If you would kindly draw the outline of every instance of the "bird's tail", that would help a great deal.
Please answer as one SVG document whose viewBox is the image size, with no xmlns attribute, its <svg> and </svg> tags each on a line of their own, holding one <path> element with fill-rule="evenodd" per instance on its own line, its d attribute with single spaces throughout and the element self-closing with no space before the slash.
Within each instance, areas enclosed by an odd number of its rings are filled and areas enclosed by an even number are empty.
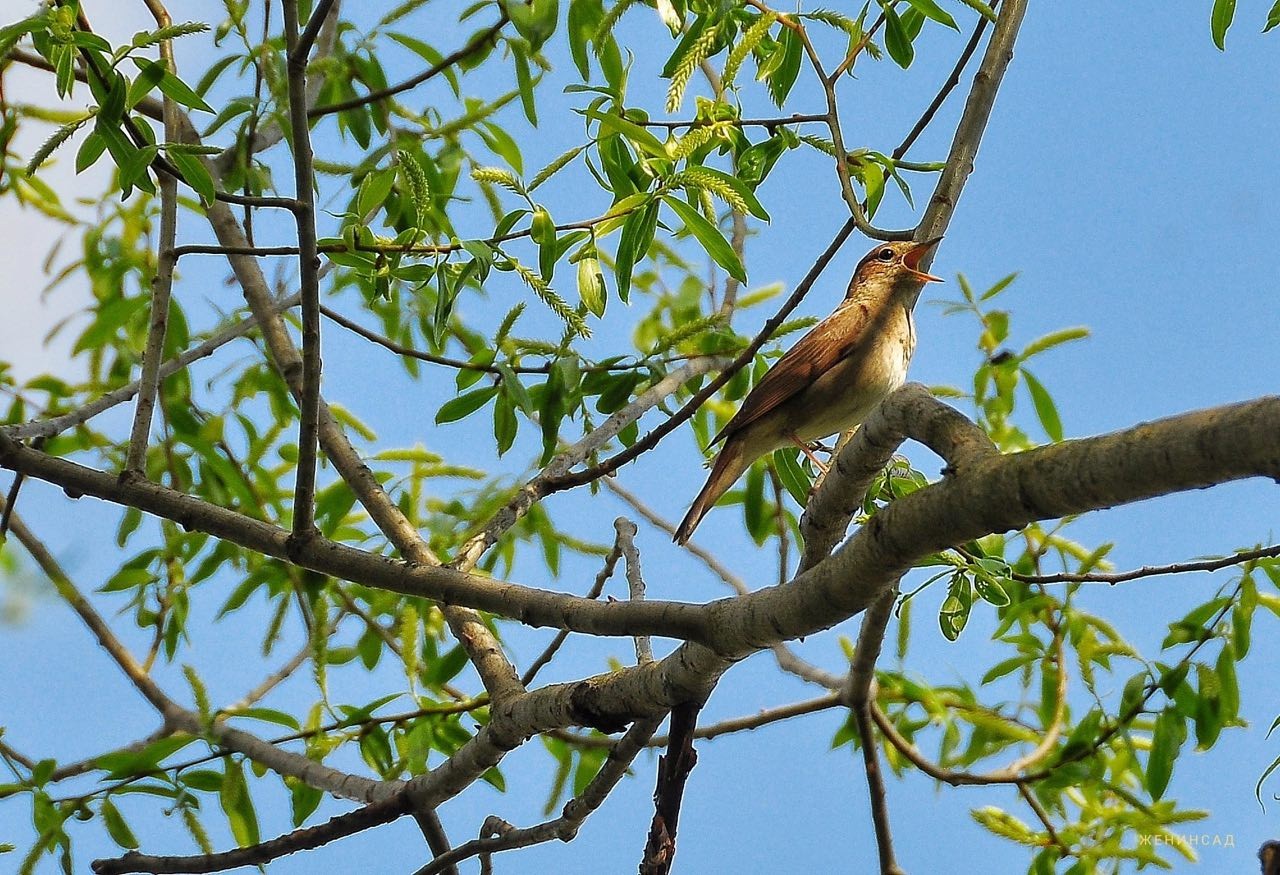
<svg viewBox="0 0 1280 875">
<path fill-rule="evenodd" d="M 705 514 L 716 502 L 737 480 L 749 465 L 749 460 L 745 459 L 740 443 L 731 439 L 725 445 L 717 456 L 708 479 L 678 527 L 673 540 L 678 544 L 686 543 Z"/>
</svg>

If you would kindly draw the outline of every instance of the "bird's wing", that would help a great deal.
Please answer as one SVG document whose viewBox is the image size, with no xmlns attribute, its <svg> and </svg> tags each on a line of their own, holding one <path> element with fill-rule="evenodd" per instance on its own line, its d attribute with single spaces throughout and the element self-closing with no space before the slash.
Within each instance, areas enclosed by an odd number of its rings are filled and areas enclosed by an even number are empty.
<svg viewBox="0 0 1280 875">
<path fill-rule="evenodd" d="M 758 420 L 789 400 L 841 360 L 852 354 L 865 340 L 871 322 L 866 307 L 856 302 L 844 302 L 832 314 L 817 325 L 778 360 L 747 396 L 739 410 L 713 440 L 712 444 Z"/>
</svg>

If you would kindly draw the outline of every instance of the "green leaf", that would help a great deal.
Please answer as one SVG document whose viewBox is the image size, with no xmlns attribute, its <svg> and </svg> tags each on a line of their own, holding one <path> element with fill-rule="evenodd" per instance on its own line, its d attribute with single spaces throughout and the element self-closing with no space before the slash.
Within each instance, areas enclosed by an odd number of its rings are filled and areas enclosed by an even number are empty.
<svg viewBox="0 0 1280 875">
<path fill-rule="evenodd" d="M 150 72 L 152 68 L 159 67 L 162 75 L 158 81 L 158 86 L 161 92 L 175 101 L 190 108 L 207 112 L 214 113 L 213 108 L 206 103 L 194 90 L 158 62 L 140 58 L 132 58 L 135 64 L 146 74 L 155 75 Z"/>
<path fill-rule="evenodd" d="M 1221 50 L 1225 51 L 1225 37 L 1234 17 L 1236 6 L 1236 0 L 1215 0 L 1211 15 L 1211 30 L 1214 43 Z M 1273 8 L 1272 14 L 1276 13 Z"/>
<path fill-rule="evenodd" d="M 695 237 L 712 259 L 732 276 L 742 282 L 746 282 L 746 271 L 739 257 L 722 233 L 696 210 L 676 197 L 667 197 L 663 200 L 680 218 L 689 232 Z"/>
<path fill-rule="evenodd" d="M 1046 433 L 1054 442 L 1061 442 L 1063 438 L 1063 432 L 1061 420 L 1051 396 L 1039 381 L 1027 370 L 1023 369 L 1021 374 L 1025 380 L 1039 419 Z"/>
<path fill-rule="evenodd" d="M 179 171 L 186 182 L 201 198 L 205 204 L 212 204 L 216 198 L 216 188 L 214 180 L 202 161 L 196 157 L 179 150 L 171 150 L 167 153 L 169 159 Z"/>
<path fill-rule="evenodd" d="M 803 48 L 801 40 L 794 30 L 785 28 L 774 54 L 777 59 L 776 66 L 769 64 L 772 68 L 767 77 L 767 84 L 771 97 L 776 105 L 780 107 L 784 104 L 788 95 L 798 76 L 801 65 Z"/>
<path fill-rule="evenodd" d="M 914 59 L 914 51 L 911 40 L 900 18 L 891 5 L 887 5 L 881 0 L 882 7 L 886 18 L 885 46 L 892 59 L 902 68 L 908 68 Z"/>
<path fill-rule="evenodd" d="M 933 0 L 908 0 L 908 3 L 926 17 L 955 30 L 959 31 L 959 27 L 952 16 L 944 10 Z"/>
<path fill-rule="evenodd" d="M 1049 333 L 1037 339 L 1031 343 L 1018 355 L 1024 361 L 1047 350 L 1071 341 L 1088 337 L 1090 333 L 1088 328 L 1081 327 L 1073 327 Z M 983 296 L 983 301 L 991 294 L 989 292 Z"/>
<path fill-rule="evenodd" d="M 259 843 L 259 827 L 241 762 L 228 757 L 225 761 L 223 782 L 219 794 L 219 801 L 227 817 L 232 834 L 240 847 L 247 847 Z"/>
<path fill-rule="evenodd" d="M 498 455 L 501 456 L 511 448 L 518 431 L 518 420 L 515 414 L 514 405 L 509 396 L 504 392 L 495 401 L 493 429 L 497 447 Z"/>
<path fill-rule="evenodd" d="M 498 387 L 493 385 L 465 393 L 454 398 L 444 404 L 437 413 L 435 419 L 436 424 L 443 424 L 459 420 L 469 415 L 479 409 L 497 394 Z"/>
<path fill-rule="evenodd" d="M 1018 278 L 1018 273 L 1016 272 L 1010 274 L 998 281 L 990 288 L 983 293 L 979 300 L 985 301 L 995 297 L 1009 287 Z"/>
<path fill-rule="evenodd" d="M 628 302 L 631 277 L 635 264 L 646 256 L 656 230 L 658 207 L 657 201 L 650 201 L 629 215 L 623 225 L 615 257 L 615 271 L 617 280 L 619 297 L 624 303 Z"/>
<path fill-rule="evenodd" d="M 618 115 L 602 113 L 596 110 L 588 110 L 587 117 L 599 123 L 598 136 L 602 138 L 608 134 L 620 134 L 638 147 L 654 157 L 665 159 L 670 159 L 664 144 L 645 128 Z"/>
<path fill-rule="evenodd" d="M 774 451 L 773 464 L 784 487 L 801 508 L 806 507 L 812 486 L 812 482 L 798 461 L 798 450 L 793 448 L 788 448 Z"/>
<path fill-rule="evenodd" d="M 951 641 L 956 641 L 968 621 L 973 601 L 973 592 L 968 577 L 960 571 L 953 575 L 948 588 L 948 594 L 939 611 L 939 625 L 944 637 Z"/>
<path fill-rule="evenodd" d="M 1268 14 L 1267 20 L 1262 32 L 1265 33 L 1269 31 L 1280 24 L 1280 0 L 1277 1 L 1270 10 Z"/>
<path fill-rule="evenodd" d="M 249 718 L 285 727 L 296 731 L 300 729 L 300 725 L 296 718 L 289 714 L 275 709 L 262 707 L 252 707 L 226 713 L 227 717 Z"/>
<path fill-rule="evenodd" d="M 538 124 L 536 105 L 533 88 L 533 81 L 530 71 L 528 59 L 524 51 L 520 49 L 518 44 L 513 44 L 513 58 L 515 67 L 517 83 L 523 110 L 530 124 L 536 128 Z"/>
<path fill-rule="evenodd" d="M 598 259 L 593 257 L 584 257 L 579 260 L 577 267 L 577 282 L 579 297 L 585 307 L 596 316 L 600 318 L 604 315 L 607 303 L 607 297 L 603 277 Z"/>
<path fill-rule="evenodd" d="M 133 850 L 139 848 L 139 842 L 114 804 L 109 800 L 104 800 L 99 811 L 108 834 L 119 846 L 128 850 Z"/>
<path fill-rule="evenodd" d="M 1185 723 L 1173 708 L 1166 708 L 1157 718 L 1153 732 L 1145 777 L 1146 786 L 1154 801 L 1160 799 L 1168 785 L 1173 766 L 1186 735 Z"/>
<path fill-rule="evenodd" d="M 287 780 L 291 796 L 292 820 L 294 828 L 301 826 L 311 814 L 315 812 L 323 798 L 323 792 L 295 779 Z"/>
</svg>

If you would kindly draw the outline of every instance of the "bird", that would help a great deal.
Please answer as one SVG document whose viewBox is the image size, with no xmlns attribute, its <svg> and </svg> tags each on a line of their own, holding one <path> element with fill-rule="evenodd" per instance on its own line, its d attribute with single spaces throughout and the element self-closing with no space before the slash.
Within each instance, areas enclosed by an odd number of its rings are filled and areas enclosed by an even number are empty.
<svg viewBox="0 0 1280 875">
<path fill-rule="evenodd" d="M 771 367 L 747 396 L 737 412 L 710 443 L 725 442 L 711 465 L 711 473 L 674 534 L 676 544 L 685 544 L 706 513 L 758 457 L 789 445 L 797 446 L 823 471 L 825 467 L 809 448 L 809 443 L 856 427 L 886 395 L 903 384 L 916 341 L 911 311 L 925 283 L 943 281 L 919 268 L 921 262 L 943 238 L 937 237 L 921 242 L 898 241 L 879 244 L 858 262 L 844 298 L 832 314 L 817 324 Z"/>
</svg>

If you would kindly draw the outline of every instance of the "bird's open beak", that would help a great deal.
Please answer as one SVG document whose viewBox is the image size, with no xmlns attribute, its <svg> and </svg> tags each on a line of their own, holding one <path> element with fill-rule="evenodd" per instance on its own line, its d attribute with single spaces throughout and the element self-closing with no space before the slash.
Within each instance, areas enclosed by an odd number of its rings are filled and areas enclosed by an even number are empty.
<svg viewBox="0 0 1280 875">
<path fill-rule="evenodd" d="M 942 278 L 920 270 L 918 266 L 921 261 L 943 238 L 939 236 L 914 246 L 904 254 L 902 258 L 904 264 L 914 277 L 922 283 L 935 282 L 944 282 Z"/>
</svg>

